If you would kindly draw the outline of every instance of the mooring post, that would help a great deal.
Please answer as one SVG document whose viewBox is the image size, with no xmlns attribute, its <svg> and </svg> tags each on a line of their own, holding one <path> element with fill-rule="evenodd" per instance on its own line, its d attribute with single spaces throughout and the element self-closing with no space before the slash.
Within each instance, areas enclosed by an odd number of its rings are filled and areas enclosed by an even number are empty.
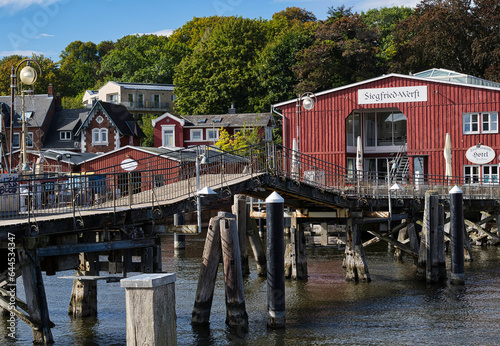
<svg viewBox="0 0 500 346">
<path fill-rule="evenodd" d="M 22 269 L 22 275 L 29 316 L 40 323 L 39 328 L 32 331 L 33 335 L 33 344 L 46 345 L 54 343 L 54 342 L 51 330 L 51 322 L 49 317 L 49 313 L 40 265 L 38 258 L 36 254 L 36 250 L 21 249 L 18 253 L 21 262 L 28 258 L 27 264 Z"/>
<path fill-rule="evenodd" d="M 127 345 L 177 345 L 175 300 L 175 283 L 176 277 L 175 273 L 160 273 L 156 274 L 142 274 L 129 278 L 120 280 L 120 285 L 125 288 L 126 304 L 126 315 Z"/>
<path fill-rule="evenodd" d="M 246 228 L 247 220 L 246 221 L 247 213 L 247 209 L 246 196 L 237 194 L 234 196 L 233 213 L 237 218 L 237 223 L 239 243 L 241 259 L 242 268 L 242 272 L 245 277 L 250 273 L 248 260 L 247 245 L 247 232 Z"/>
<path fill-rule="evenodd" d="M 444 209 L 439 206 L 439 197 L 437 191 L 428 190 L 425 195 L 425 205 L 421 240 L 418 263 L 417 274 L 429 283 L 436 283 L 446 280 L 446 270 L 441 267 L 445 266 L 443 257 L 444 251 Z"/>
<path fill-rule="evenodd" d="M 264 233 L 265 235 L 264 228 L 265 223 L 266 223 L 264 218 L 259 218 L 258 221 L 259 219 L 258 223 L 259 227 L 259 236 L 260 238 L 264 238 Z"/>
<path fill-rule="evenodd" d="M 174 233 L 174 249 L 185 249 L 185 234 L 182 234 Z M 182 213 L 178 213 L 174 214 L 174 225 L 185 225 L 185 217 L 184 212 L 180 212 Z"/>
<path fill-rule="evenodd" d="M 267 247 L 267 290 L 268 312 L 268 320 L 267 325 L 271 328 L 285 328 L 285 284 L 284 261 L 284 199 L 274 191 L 266 200 L 266 205 Z"/>
<path fill-rule="evenodd" d="M 361 240 L 361 233 L 358 228 L 358 225 L 352 217 L 348 217 L 346 227 L 347 235 L 347 239 L 345 253 L 346 281 L 361 281 L 370 282 L 371 280 Z"/>
<path fill-rule="evenodd" d="M 451 249 L 451 284 L 462 285 L 465 283 L 464 276 L 464 264 L 465 260 L 464 255 L 464 232 L 463 228 L 464 222 L 463 209 L 463 192 L 457 185 L 450 190 L 450 227 Z"/>
<path fill-rule="evenodd" d="M 232 328 L 237 328 L 248 332 L 248 316 L 246 310 L 243 286 L 243 280 L 240 251 L 238 241 L 238 229 L 235 215 L 228 215 L 220 220 L 220 230 L 223 260 L 225 283 L 226 313 L 226 324 Z"/>
<path fill-rule="evenodd" d="M 196 293 L 194 306 L 192 314 L 192 323 L 201 325 L 210 323 L 209 321 L 217 272 L 221 256 L 220 224 L 219 220 L 224 216 L 218 216 L 210 218 L 203 254 L 200 274 Z"/>
<path fill-rule="evenodd" d="M 74 279 L 70 301 L 68 310 L 68 314 L 74 318 L 78 318 L 92 316 L 97 316 L 97 281 L 93 280 L 85 280 L 85 276 L 95 276 L 99 275 L 99 257 L 97 253 L 79 253 L 80 263 L 79 271 L 78 269 L 74 275 L 83 277 L 80 279 Z"/>
<path fill-rule="evenodd" d="M 255 219 L 251 218 L 249 213 L 247 213 L 247 233 L 251 248 L 253 252 L 256 264 L 258 276 L 266 276 L 267 272 L 266 265 L 266 256 L 262 244 L 261 240 L 258 233 L 257 225 Z"/>
<path fill-rule="evenodd" d="M 420 245 L 420 241 L 414 220 L 411 220 L 409 224 L 407 226 L 407 233 L 410 243 L 410 247 L 413 252 L 418 254 L 419 252 Z M 413 258 L 414 264 L 418 266 L 418 258 L 414 257 Z"/>
<path fill-rule="evenodd" d="M 306 245 L 306 241 L 304 233 L 300 223 L 297 222 L 297 217 L 292 217 L 290 231 L 291 235 L 292 261 L 291 278 L 297 280 L 307 280 L 308 274 L 307 266 Z M 322 225 L 327 232 L 327 224 L 322 224 Z"/>
</svg>

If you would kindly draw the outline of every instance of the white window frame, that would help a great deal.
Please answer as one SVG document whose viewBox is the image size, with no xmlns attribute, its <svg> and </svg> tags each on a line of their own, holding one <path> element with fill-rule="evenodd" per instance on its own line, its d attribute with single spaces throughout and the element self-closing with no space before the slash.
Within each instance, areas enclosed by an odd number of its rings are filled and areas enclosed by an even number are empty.
<svg viewBox="0 0 500 346">
<path fill-rule="evenodd" d="M 191 129 L 190 132 L 190 141 L 203 141 L 203 130 L 201 129 Z M 195 133 L 197 133 L 199 134 L 199 138 L 193 138 L 195 137 Z"/>
<path fill-rule="evenodd" d="M 167 147 L 175 147 L 175 126 L 173 125 L 162 125 L 161 128 L 161 134 L 162 146 Z M 165 132 L 167 131 L 172 131 L 172 145 L 167 145 L 165 139 Z"/>
<path fill-rule="evenodd" d="M 498 113 L 496 112 L 483 112 L 485 113 L 481 113 L 481 129 L 482 133 L 498 133 Z M 488 130 L 484 130 L 484 125 L 487 124 L 488 126 Z M 487 116 L 488 120 L 485 120 L 485 116 Z M 492 129 L 493 126 L 496 129 Z M 491 119 L 494 118 L 494 120 Z"/>
<path fill-rule="evenodd" d="M 108 129 L 104 128 L 96 128 L 92 129 L 92 145 L 107 145 L 109 144 L 108 139 Z"/>
<path fill-rule="evenodd" d="M 13 134 L 12 147 L 15 148 L 20 148 L 21 136 L 21 134 L 19 133 L 15 133 Z M 16 142 L 15 138 L 17 138 L 17 140 Z M 16 143 L 17 141 L 17 144 Z"/>
<path fill-rule="evenodd" d="M 67 141 L 65 140 L 70 140 L 72 139 L 72 135 L 71 131 L 60 131 L 60 140 Z"/>
<path fill-rule="evenodd" d="M 34 144 L 33 137 L 34 139 L 33 134 L 34 136 L 33 132 L 28 132 L 27 135 L 26 139 L 25 137 L 26 143 L 26 147 L 29 148 L 33 148 Z"/>
<path fill-rule="evenodd" d="M 467 184 L 479 184 L 481 181 L 481 166 L 479 165 L 464 165 L 463 168 L 464 183 Z"/>
<path fill-rule="evenodd" d="M 219 129 L 215 129 L 209 128 L 211 129 L 206 129 L 206 141 L 217 141 L 219 138 Z M 213 133 L 215 136 L 215 138 L 209 134 Z"/>
<path fill-rule="evenodd" d="M 498 184 L 499 182 L 499 169 L 498 165 L 483 165 L 482 168 L 482 182 L 486 184 Z M 487 174 L 486 171 L 490 171 Z"/>
<path fill-rule="evenodd" d="M 476 112 L 474 113 L 464 113 L 462 118 L 463 120 L 463 134 L 478 134 L 482 133 L 487 134 L 494 133 L 498 133 L 498 112 Z M 473 126 L 477 126 L 477 130 L 473 130 Z M 486 130 L 484 129 L 485 125 L 488 126 Z M 474 116 L 477 119 L 472 120 Z M 469 127 L 469 130 L 466 128 Z"/>
</svg>

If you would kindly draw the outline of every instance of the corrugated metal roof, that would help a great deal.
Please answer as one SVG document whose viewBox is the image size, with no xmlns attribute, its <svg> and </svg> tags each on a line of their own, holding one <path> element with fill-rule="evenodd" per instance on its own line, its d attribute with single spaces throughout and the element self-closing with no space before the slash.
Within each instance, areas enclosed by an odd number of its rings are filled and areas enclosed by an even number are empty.
<svg viewBox="0 0 500 346">
<path fill-rule="evenodd" d="M 150 90 L 169 91 L 173 91 L 174 89 L 174 85 L 170 84 L 161 84 L 139 83 L 134 83 L 118 82 L 114 82 L 125 89 L 131 89 Z"/>
</svg>

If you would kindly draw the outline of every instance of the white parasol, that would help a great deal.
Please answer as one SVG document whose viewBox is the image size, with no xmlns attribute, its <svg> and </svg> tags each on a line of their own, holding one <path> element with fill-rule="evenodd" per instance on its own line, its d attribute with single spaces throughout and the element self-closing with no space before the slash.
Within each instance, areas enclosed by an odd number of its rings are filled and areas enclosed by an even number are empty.
<svg viewBox="0 0 500 346">
<path fill-rule="evenodd" d="M 451 145 L 451 141 L 449 133 L 446 134 L 444 150 L 445 166 L 445 177 L 450 178 L 452 177 L 452 158 Z"/>
</svg>

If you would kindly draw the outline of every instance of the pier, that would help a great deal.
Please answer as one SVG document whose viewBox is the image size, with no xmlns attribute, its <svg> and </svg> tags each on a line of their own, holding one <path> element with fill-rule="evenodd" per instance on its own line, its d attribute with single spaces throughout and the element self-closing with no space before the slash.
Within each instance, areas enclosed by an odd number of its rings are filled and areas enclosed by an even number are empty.
<svg viewBox="0 0 500 346">
<path fill-rule="evenodd" d="M 430 282 L 444 280 L 435 277 L 432 265 L 428 269 L 430 257 L 439 261 L 441 248 L 436 250 L 437 256 L 430 253 L 422 254 L 421 239 L 426 229 L 434 236 L 433 229 L 442 229 L 442 240 L 454 233 L 446 232 L 446 225 L 452 220 L 454 225 L 461 224 L 450 213 L 450 206 L 457 203 L 449 193 L 455 185 L 461 188 L 463 216 L 467 227 L 461 230 L 472 233 L 461 246 L 467 248 L 469 241 L 482 242 L 488 239 L 499 240 L 497 221 L 500 210 L 500 187 L 495 184 L 465 184 L 462 177 L 420 176 L 370 176 L 367 172 L 355 175 L 346 169 L 278 145 L 265 143 L 230 153 L 205 148 L 196 153 L 210 158 L 210 162 L 200 166 L 193 160 L 167 169 L 155 164 L 160 160 L 153 156 L 146 159 L 148 169 L 134 172 L 134 179 L 118 179 L 118 170 L 111 167 L 70 177 L 54 174 L 50 176 L 19 176 L 16 180 L 2 181 L 3 191 L 1 202 L 0 239 L 3 258 L 16 258 L 11 262 L 5 262 L 0 270 L 1 306 L 8 311 L 10 299 L 8 289 L 12 278 L 23 277 L 27 301 L 15 300 L 15 315 L 32 327 L 35 342 L 45 344 L 54 342 L 51 332 L 50 309 L 45 298 L 41 272 L 53 275 L 64 270 L 75 269 L 74 287 L 71 299 L 71 309 L 75 317 L 95 314 L 92 305 L 95 280 L 104 279 L 94 274 L 100 271 L 125 274 L 129 272 L 162 273 L 159 236 L 167 234 L 197 233 L 198 229 L 192 225 L 175 224 L 174 216 L 183 213 L 187 215 L 227 210 L 238 202 L 233 199 L 238 194 L 264 200 L 274 191 L 282 197 L 297 247 L 291 250 L 296 255 L 304 250 L 299 247 L 306 232 L 306 224 L 319 225 L 322 245 L 328 245 L 329 229 L 345 230 L 346 280 L 370 281 L 369 266 L 363 254 L 363 248 L 377 241 L 385 241 L 416 260 L 417 266 L 425 256 Z M 248 215 L 256 218 L 268 218 L 266 211 L 250 208 Z M 201 196 L 199 187 L 210 187 L 216 195 Z M 301 278 L 297 260 L 291 271 L 297 279 Z M 434 216 L 426 216 L 426 205 L 432 205 Z M 93 185 L 88 178 L 100 176 L 99 185 Z M 372 233 L 372 240 L 361 244 L 361 234 L 365 238 Z M 98 260 L 103 254 L 109 258 L 105 263 Z M 54 187 L 50 190 L 44 189 L 48 182 Z M 453 278 L 460 280 L 460 273 L 454 273 Z M 438 226 L 426 226 L 427 221 Z M 139 256 L 140 262 L 131 260 Z M 459 259 L 456 268 L 461 266 Z"/>
</svg>

